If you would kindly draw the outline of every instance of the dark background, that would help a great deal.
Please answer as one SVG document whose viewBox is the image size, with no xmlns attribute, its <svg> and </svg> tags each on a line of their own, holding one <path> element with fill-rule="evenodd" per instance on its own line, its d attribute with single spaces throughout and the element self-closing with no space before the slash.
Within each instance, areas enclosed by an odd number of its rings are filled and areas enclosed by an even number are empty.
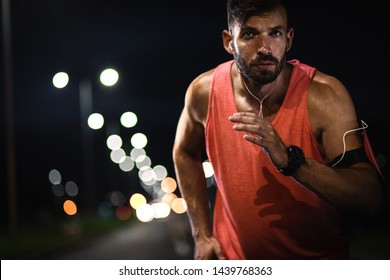
<svg viewBox="0 0 390 280">
<path fill-rule="evenodd" d="M 161 164 L 167 167 L 169 176 L 174 177 L 171 152 L 177 121 L 182 107 L 187 86 L 197 75 L 231 58 L 222 47 L 221 31 L 226 28 L 225 1 L 124 1 L 76 0 L 34 1 L 11 0 L 12 55 L 14 134 L 16 161 L 17 218 L 19 227 L 31 226 L 35 227 L 62 217 L 63 213 L 52 194 L 48 174 L 51 169 L 60 169 L 64 180 L 72 180 L 78 183 L 81 193 L 79 200 L 81 213 L 86 206 L 88 197 L 83 191 L 82 157 L 83 153 L 78 90 L 78 82 L 86 76 L 93 82 L 93 111 L 103 114 L 107 123 L 117 123 L 121 114 L 127 110 L 138 114 L 138 125 L 131 131 L 115 126 L 116 131 L 125 138 L 135 131 L 143 133 L 149 137 L 147 149 L 154 165 Z M 368 133 L 385 175 L 390 172 L 386 161 L 389 156 L 389 108 L 388 57 L 389 41 L 388 16 L 384 7 L 355 3 L 346 7 L 339 6 L 340 1 L 313 1 L 309 3 L 293 3 L 290 8 L 290 19 L 295 31 L 295 37 L 289 57 L 298 59 L 340 79 L 348 89 L 355 103 L 358 116 L 368 124 Z M 108 191 L 120 190 L 129 195 L 143 190 L 135 174 L 122 173 L 110 160 L 105 143 L 105 129 L 93 132 L 94 179 L 96 183 L 96 200 L 102 200 Z M 4 55 L 1 64 L 0 136 L 1 158 L 0 220 L 2 232 L 7 232 L 9 226 L 8 205 L 6 125 L 4 89 L 5 85 Z M 118 70 L 121 78 L 115 87 L 108 89 L 100 86 L 97 79 L 100 71 L 106 67 L 112 67 Z M 51 80 L 54 74 L 60 71 L 67 71 L 70 76 L 69 86 L 62 90 L 54 89 Z M 4 44 L 0 47 L 3 54 Z"/>
</svg>

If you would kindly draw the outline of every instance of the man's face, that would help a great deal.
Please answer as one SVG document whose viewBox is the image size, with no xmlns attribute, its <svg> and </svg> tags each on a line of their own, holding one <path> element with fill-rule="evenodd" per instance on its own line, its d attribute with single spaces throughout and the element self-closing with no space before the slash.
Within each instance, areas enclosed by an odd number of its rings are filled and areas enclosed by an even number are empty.
<svg viewBox="0 0 390 280">
<path fill-rule="evenodd" d="M 250 16 L 243 24 L 236 23 L 231 30 L 232 38 L 232 47 L 233 55 L 239 70 L 244 77 L 254 83 L 259 85 L 269 83 L 275 80 L 282 70 L 286 61 L 286 53 L 289 48 L 292 37 L 292 32 L 287 29 L 287 23 L 285 13 L 283 9 L 279 9 L 260 15 Z"/>
</svg>

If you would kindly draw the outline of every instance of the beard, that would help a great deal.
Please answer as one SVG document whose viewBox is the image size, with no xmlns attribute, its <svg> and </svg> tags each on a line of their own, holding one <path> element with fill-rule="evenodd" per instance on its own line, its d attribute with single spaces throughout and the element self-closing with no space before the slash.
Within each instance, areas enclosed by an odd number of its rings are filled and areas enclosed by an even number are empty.
<svg viewBox="0 0 390 280">
<path fill-rule="evenodd" d="M 233 54 L 238 70 L 246 79 L 250 81 L 256 85 L 262 85 L 270 83 L 274 81 L 278 77 L 282 70 L 286 62 L 286 55 L 285 53 L 280 61 L 275 57 L 271 55 L 261 55 L 256 58 L 248 63 L 245 62 L 242 56 L 238 55 L 235 49 L 233 47 Z M 276 67 L 274 71 L 266 70 L 256 71 L 252 71 L 252 67 L 262 61 L 266 61 L 275 63 Z"/>
</svg>

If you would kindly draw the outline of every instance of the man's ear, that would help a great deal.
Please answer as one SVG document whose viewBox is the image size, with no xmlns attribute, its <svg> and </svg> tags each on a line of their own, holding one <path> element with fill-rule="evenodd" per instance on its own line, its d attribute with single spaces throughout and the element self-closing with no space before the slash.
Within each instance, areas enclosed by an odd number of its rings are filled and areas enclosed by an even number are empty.
<svg viewBox="0 0 390 280">
<path fill-rule="evenodd" d="M 222 33 L 223 45 L 225 49 L 229 54 L 233 54 L 233 48 L 232 44 L 233 44 L 232 36 L 230 32 L 224 29 Z"/>
<path fill-rule="evenodd" d="M 287 52 L 291 49 L 294 36 L 294 29 L 290 27 L 287 32 L 287 41 L 286 52 Z"/>
</svg>

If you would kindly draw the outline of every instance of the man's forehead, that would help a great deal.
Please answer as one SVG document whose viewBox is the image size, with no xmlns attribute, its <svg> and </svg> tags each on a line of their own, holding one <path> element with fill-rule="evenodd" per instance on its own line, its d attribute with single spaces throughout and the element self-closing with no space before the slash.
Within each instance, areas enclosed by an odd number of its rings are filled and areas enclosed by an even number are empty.
<svg viewBox="0 0 390 280">
<path fill-rule="evenodd" d="M 268 12 L 266 13 L 258 14 L 249 16 L 248 18 L 242 21 L 239 21 L 235 22 L 234 27 L 235 30 L 248 29 L 268 29 L 287 28 L 287 25 L 286 18 L 279 14 L 271 13 L 272 12 Z"/>
</svg>

